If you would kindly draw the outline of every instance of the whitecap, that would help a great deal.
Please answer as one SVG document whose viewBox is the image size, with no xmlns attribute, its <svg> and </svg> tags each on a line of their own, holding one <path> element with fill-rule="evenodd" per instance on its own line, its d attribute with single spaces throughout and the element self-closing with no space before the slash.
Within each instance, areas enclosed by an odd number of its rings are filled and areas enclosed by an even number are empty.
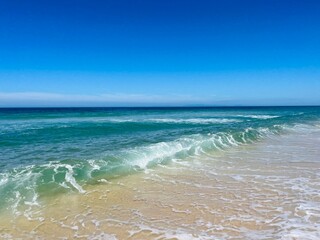
<svg viewBox="0 0 320 240">
<path fill-rule="evenodd" d="M 150 119 L 145 121 L 148 122 L 163 123 L 167 123 L 186 124 L 211 124 L 224 123 L 228 123 L 241 122 L 240 120 L 234 119 L 229 119 L 223 118 L 225 119 L 215 118 L 199 118 L 181 119 L 172 119 L 164 118 L 160 118 L 158 119 Z"/>
<path fill-rule="evenodd" d="M 236 115 L 239 117 L 249 118 L 260 119 L 267 119 L 278 118 L 281 116 L 273 115 Z"/>
</svg>

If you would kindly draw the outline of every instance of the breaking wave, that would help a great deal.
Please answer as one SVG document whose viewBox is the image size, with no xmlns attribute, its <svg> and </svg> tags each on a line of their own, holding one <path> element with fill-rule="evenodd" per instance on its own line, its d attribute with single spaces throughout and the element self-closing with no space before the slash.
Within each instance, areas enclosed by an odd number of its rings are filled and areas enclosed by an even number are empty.
<svg viewBox="0 0 320 240">
<path fill-rule="evenodd" d="M 246 128 L 241 131 L 233 131 L 203 134 L 196 134 L 185 136 L 169 142 L 163 142 L 114 151 L 106 151 L 100 159 L 52 161 L 48 163 L 40 165 L 32 165 L 21 167 L 17 167 L 7 171 L 0 173 L 0 195 L 7 196 L 1 200 L 1 205 L 12 209 L 14 212 L 19 213 L 18 208 L 22 205 L 30 205 L 34 206 L 39 204 L 38 199 L 44 195 L 73 191 L 74 192 L 85 193 L 85 185 L 97 183 L 102 180 L 106 180 L 150 168 L 158 164 L 165 164 L 171 161 L 185 161 L 190 157 L 205 154 L 209 154 L 215 151 L 224 151 L 229 148 L 252 143 L 264 138 L 280 134 L 285 131 L 295 131 L 302 128 L 295 126 L 290 127 L 286 125 L 273 125 L 272 127 Z"/>
</svg>

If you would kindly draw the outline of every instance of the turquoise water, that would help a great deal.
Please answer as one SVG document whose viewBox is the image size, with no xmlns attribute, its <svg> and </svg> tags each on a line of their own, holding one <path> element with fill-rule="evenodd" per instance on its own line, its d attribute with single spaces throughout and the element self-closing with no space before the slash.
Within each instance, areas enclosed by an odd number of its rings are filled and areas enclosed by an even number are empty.
<svg viewBox="0 0 320 240">
<path fill-rule="evenodd" d="M 298 126 L 318 126 L 320 121 L 320 107 L 267 107 L 263 108 L 110 108 L 92 108 L 0 109 L 0 206 L 9 208 L 18 203 L 37 204 L 37 200 L 41 197 L 58 193 L 75 192 L 83 193 L 86 185 L 96 184 L 102 179 L 109 179 L 118 177 L 151 168 L 158 164 L 166 164 L 172 161 L 188 161 L 189 157 L 209 153 L 213 151 L 222 151 L 240 145 L 253 143 L 262 140 L 268 136 L 285 134 Z"/>
</svg>

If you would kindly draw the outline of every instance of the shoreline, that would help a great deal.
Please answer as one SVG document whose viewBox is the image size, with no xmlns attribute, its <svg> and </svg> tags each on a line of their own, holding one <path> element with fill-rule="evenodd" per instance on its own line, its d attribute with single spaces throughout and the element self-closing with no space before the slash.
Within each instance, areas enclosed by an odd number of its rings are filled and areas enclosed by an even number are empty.
<svg viewBox="0 0 320 240">
<path fill-rule="evenodd" d="M 161 165 L 143 172 L 123 177 L 92 186 L 85 186 L 86 194 L 66 194 L 46 200 L 44 206 L 30 206 L 30 211 L 14 219 L 9 216 L 0 219 L 0 237 L 9 239 L 18 237 L 29 238 L 37 237 L 52 238 L 62 237 L 92 239 L 102 238 L 113 239 L 209 239 L 213 237 L 221 239 L 291 239 L 308 236 L 307 240 L 319 238 L 320 226 L 320 197 L 319 175 L 320 163 L 317 158 L 319 154 L 320 133 L 316 131 L 311 133 L 290 134 L 271 138 L 249 145 L 241 146 L 223 151 L 192 158 L 187 161 L 173 162 L 167 165 Z M 27 216 L 35 219 L 27 221 Z"/>
</svg>

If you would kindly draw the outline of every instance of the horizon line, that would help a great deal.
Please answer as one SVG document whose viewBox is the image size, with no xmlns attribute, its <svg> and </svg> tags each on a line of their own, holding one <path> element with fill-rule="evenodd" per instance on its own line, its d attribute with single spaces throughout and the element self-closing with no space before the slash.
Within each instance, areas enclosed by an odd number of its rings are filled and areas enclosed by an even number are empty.
<svg viewBox="0 0 320 240">
<path fill-rule="evenodd" d="M 212 105 L 204 106 L 186 105 L 184 106 L 35 106 L 13 107 L 0 107 L 0 109 L 69 109 L 73 108 L 73 109 L 77 108 L 81 109 L 100 108 L 102 109 L 107 108 L 127 108 L 125 109 L 132 108 L 251 108 L 260 107 L 264 108 L 273 107 L 281 107 L 279 108 L 286 107 L 320 107 L 320 105 L 216 105 L 214 106 Z"/>
</svg>

